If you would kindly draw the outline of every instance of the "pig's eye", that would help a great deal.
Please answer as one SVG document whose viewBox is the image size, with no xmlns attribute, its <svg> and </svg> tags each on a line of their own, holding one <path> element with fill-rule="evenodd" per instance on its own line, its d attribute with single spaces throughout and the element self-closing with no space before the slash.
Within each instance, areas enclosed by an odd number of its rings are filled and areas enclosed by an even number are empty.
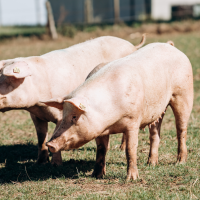
<svg viewBox="0 0 200 200">
<path fill-rule="evenodd" d="M 72 118 L 71 122 L 74 123 L 76 122 L 77 116 L 72 116 Z"/>
</svg>

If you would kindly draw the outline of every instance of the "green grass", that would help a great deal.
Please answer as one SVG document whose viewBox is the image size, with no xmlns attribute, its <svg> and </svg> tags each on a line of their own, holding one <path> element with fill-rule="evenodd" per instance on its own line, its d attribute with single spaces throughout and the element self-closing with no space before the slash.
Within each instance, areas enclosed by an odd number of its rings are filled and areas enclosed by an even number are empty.
<svg viewBox="0 0 200 200">
<path fill-rule="evenodd" d="M 25 37 L 34 36 L 38 36 L 38 37 L 45 33 L 46 30 L 45 27 L 29 27 L 23 26 L 25 27 L 20 27 L 16 26 L 18 27 L 0 27 L 0 40 L 8 38 L 16 37 L 21 36 Z"/>
<path fill-rule="evenodd" d="M 24 111 L 12 111 L 5 113 L 0 113 L 0 121 L 1 119 L 0 131 L 0 199 L 114 199 L 181 199 L 200 199 L 200 92 L 200 37 L 198 33 L 187 33 L 189 34 L 176 35 L 148 36 L 147 43 L 160 41 L 163 42 L 170 40 L 174 41 L 176 47 L 185 53 L 189 58 L 193 66 L 194 78 L 194 107 L 189 121 L 187 142 L 188 152 L 188 160 L 186 164 L 182 165 L 176 165 L 177 147 L 176 133 L 172 111 L 168 109 L 162 125 L 161 136 L 161 141 L 159 151 L 159 165 L 155 167 L 149 166 L 146 164 L 148 156 L 149 146 L 149 134 L 146 128 L 146 132 L 140 131 L 139 135 L 138 158 L 138 166 L 140 178 L 135 181 L 126 182 L 126 162 L 125 153 L 119 150 L 121 138 L 121 134 L 111 136 L 111 147 L 106 157 L 107 165 L 107 173 L 103 179 L 98 180 L 90 177 L 95 163 L 96 146 L 94 141 L 90 142 L 77 150 L 73 150 L 62 152 L 63 162 L 63 166 L 55 167 L 48 164 L 39 166 L 35 164 L 37 157 L 37 140 L 34 127 L 28 113 Z M 54 49 L 64 48 L 64 46 L 73 45 L 68 40 L 52 42 L 38 41 L 34 42 L 17 40 L 15 41 L 2 43 L 0 46 L 0 59 L 4 59 L 21 56 L 35 55 L 39 55 Z M 49 130 L 50 136 L 56 126 L 50 123 Z M 136 41 L 132 41 L 136 45 Z"/>
</svg>

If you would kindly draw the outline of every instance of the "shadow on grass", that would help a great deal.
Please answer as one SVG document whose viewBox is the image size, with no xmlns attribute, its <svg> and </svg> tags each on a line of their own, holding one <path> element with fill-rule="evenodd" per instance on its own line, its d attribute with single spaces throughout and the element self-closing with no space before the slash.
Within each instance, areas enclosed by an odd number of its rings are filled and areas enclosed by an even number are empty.
<svg viewBox="0 0 200 200">
<path fill-rule="evenodd" d="M 86 151 L 84 150 L 96 152 L 96 147 L 84 147 L 84 146 L 80 148 L 79 147 L 78 151 Z"/>
<path fill-rule="evenodd" d="M 96 161 L 91 161 L 77 160 L 71 159 L 68 161 L 63 162 L 63 166 L 59 166 L 55 167 L 48 163 L 44 165 L 36 165 L 37 155 L 37 146 L 30 144 L 18 144 L 16 145 L 4 146 L 0 146 L 0 184 L 5 183 L 16 182 L 22 182 L 30 180 L 33 181 L 46 180 L 50 178 L 70 178 L 74 179 L 78 178 L 79 174 L 84 176 L 86 172 L 91 171 L 94 167 Z"/>
</svg>

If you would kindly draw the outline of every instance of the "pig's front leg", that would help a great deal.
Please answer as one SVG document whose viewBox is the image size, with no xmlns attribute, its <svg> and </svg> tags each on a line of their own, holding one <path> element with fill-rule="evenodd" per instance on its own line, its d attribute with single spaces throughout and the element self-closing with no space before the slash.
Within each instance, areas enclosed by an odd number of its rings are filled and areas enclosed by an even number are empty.
<svg viewBox="0 0 200 200">
<path fill-rule="evenodd" d="M 105 159 L 106 153 L 108 149 L 109 139 L 109 135 L 105 135 L 107 136 L 98 137 L 96 138 L 97 150 L 96 157 L 96 161 L 93 173 L 92 172 L 92 176 L 98 178 L 102 178 L 106 173 L 106 164 Z"/>
<path fill-rule="evenodd" d="M 147 163 L 152 165 L 153 166 L 157 165 L 158 163 L 158 151 L 160 140 L 160 132 L 162 120 L 164 118 L 160 119 L 159 118 L 159 122 L 156 122 L 155 125 L 151 125 L 151 128 L 149 128 L 150 134 L 150 149 L 148 161 Z M 163 114 L 162 118 L 164 116 Z"/>
<path fill-rule="evenodd" d="M 31 117 L 34 123 L 36 129 L 38 140 L 38 156 L 37 163 L 39 164 L 43 164 L 49 161 L 49 157 L 48 148 L 46 145 L 46 143 L 48 139 L 48 122 L 42 120 L 35 116 L 36 115 L 31 114 Z"/>
<path fill-rule="evenodd" d="M 61 151 L 56 152 L 58 153 L 53 153 L 52 156 L 51 164 L 53 165 L 57 165 L 58 166 L 62 165 L 62 162 Z M 61 123 L 61 121 L 59 121 L 58 123 L 57 121 L 56 127 L 53 134 L 54 134 L 60 125 Z"/>
<path fill-rule="evenodd" d="M 126 148 L 127 166 L 127 180 L 131 180 L 129 179 L 136 180 L 139 176 L 137 166 L 137 156 L 138 138 L 138 133 L 139 129 L 136 129 L 132 131 L 127 131 L 126 134 Z"/>
</svg>

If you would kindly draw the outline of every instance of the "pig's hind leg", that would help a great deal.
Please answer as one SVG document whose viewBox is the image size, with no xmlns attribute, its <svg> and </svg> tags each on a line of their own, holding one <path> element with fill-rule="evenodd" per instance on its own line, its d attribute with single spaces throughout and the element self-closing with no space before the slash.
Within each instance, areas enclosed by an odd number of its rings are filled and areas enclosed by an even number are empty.
<svg viewBox="0 0 200 200">
<path fill-rule="evenodd" d="M 106 153 L 108 149 L 109 145 L 109 135 L 104 136 L 98 137 L 95 139 L 96 141 L 97 146 L 96 161 L 93 173 L 92 172 L 92 177 L 101 178 L 106 174 L 106 164 L 105 159 Z"/>
<path fill-rule="evenodd" d="M 48 137 L 48 132 L 47 134 L 48 128 L 48 122 L 42 120 L 35 116 L 36 115 L 31 114 L 31 117 L 34 123 L 36 129 L 38 140 L 38 156 L 37 163 L 39 164 L 43 164 L 49 161 L 49 157 L 48 148 L 46 145 L 46 144 Z"/>
<path fill-rule="evenodd" d="M 150 149 L 148 161 L 147 163 L 152 165 L 153 166 L 157 165 L 158 163 L 158 151 L 160 140 L 160 132 L 162 121 L 164 116 L 164 112 L 162 115 L 162 118 L 159 118 L 159 122 L 155 122 L 155 125 L 152 124 L 150 129 L 150 127 L 149 126 L 150 136 Z"/>
<path fill-rule="evenodd" d="M 124 133 L 123 134 L 121 142 L 120 148 L 123 152 L 126 148 L 126 137 Z"/>
<path fill-rule="evenodd" d="M 178 152 L 177 161 L 178 163 L 182 163 L 186 162 L 187 158 L 187 148 L 186 144 L 187 130 L 187 126 L 190 115 L 192 109 L 193 101 L 193 96 L 192 92 L 190 95 L 190 91 L 187 90 L 187 94 L 185 91 L 185 94 L 174 96 L 170 102 L 173 112 L 175 116 L 176 126 L 177 131 L 178 147 Z"/>
</svg>

